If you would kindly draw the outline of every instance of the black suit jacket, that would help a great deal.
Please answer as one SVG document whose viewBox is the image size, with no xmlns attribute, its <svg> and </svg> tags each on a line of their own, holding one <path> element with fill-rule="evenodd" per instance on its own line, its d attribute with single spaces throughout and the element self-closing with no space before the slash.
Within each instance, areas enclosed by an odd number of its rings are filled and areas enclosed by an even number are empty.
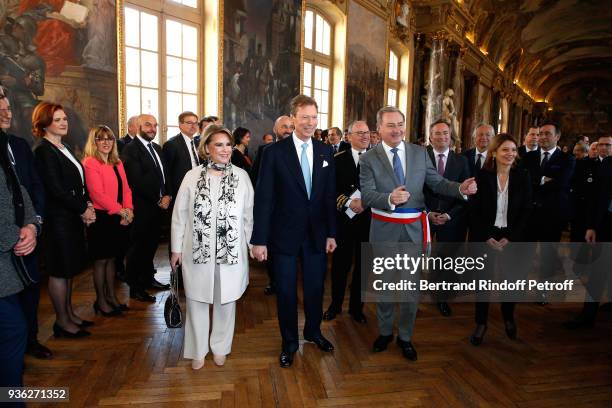
<svg viewBox="0 0 612 408">
<path fill-rule="evenodd" d="M 484 242 L 495 235 L 493 232 L 497 209 L 497 172 L 483 169 L 475 176 L 478 187 L 477 193 L 469 198 L 469 236 L 471 242 Z M 532 208 L 532 192 L 529 174 L 525 169 L 514 168 L 510 170 L 508 190 L 507 238 L 509 241 L 520 242 L 526 240 L 527 226 Z"/>
<path fill-rule="evenodd" d="M 550 217 L 560 224 L 565 224 L 569 217 L 569 199 L 570 183 L 575 167 L 575 157 L 562 152 L 558 147 L 549 158 L 548 163 L 543 167 L 540 166 L 540 147 L 537 150 L 527 153 L 521 161 L 521 166 L 529 171 L 533 194 L 533 201 L 534 209 L 545 212 L 549 218 Z M 541 184 L 542 177 L 551 177 L 551 181 Z"/>
<path fill-rule="evenodd" d="M 475 164 L 476 156 L 476 148 L 471 148 L 462 153 L 462 155 L 466 157 L 468 161 L 469 178 L 470 177 L 475 177 L 476 173 L 477 173 Z M 482 164 L 484 165 L 484 158 Z"/>
<path fill-rule="evenodd" d="M 587 228 L 596 229 L 599 236 L 608 237 L 612 235 L 612 232 L 608 231 L 605 232 L 600 230 L 604 225 L 605 216 L 610 216 L 608 213 L 609 208 L 612 197 L 612 157 L 608 157 L 600 164 L 599 168 L 596 188 L 593 189 L 590 209 L 587 219 Z"/>
<path fill-rule="evenodd" d="M 467 226 L 467 204 L 465 200 L 441 195 L 434 193 L 426 184 L 423 189 L 425 197 L 426 208 L 431 211 L 446 213 L 452 218 L 442 226 L 431 225 L 432 231 L 437 234 L 438 241 L 446 241 L 453 242 L 465 239 L 465 235 Z M 447 161 L 443 175 L 446 179 L 460 183 L 469 177 L 468 161 L 466 157 L 455 153 L 451 150 L 448 155 Z M 434 151 L 432 147 L 428 145 L 427 150 L 428 154 L 433 164 L 437 169 L 437 159 Z"/>
<path fill-rule="evenodd" d="M 353 240 L 360 239 L 367 242 L 369 235 L 369 228 L 371 220 L 371 212 L 369 208 L 350 219 L 346 214 L 347 207 L 345 205 L 351 195 L 358 189 L 360 189 L 359 170 L 359 166 L 356 166 L 352 156 L 352 152 L 349 148 L 334 155 L 336 178 L 336 198 L 338 237 L 338 244 L 348 238 Z M 355 236 L 347 236 L 347 234 L 358 234 Z"/>
<path fill-rule="evenodd" d="M 585 158 L 575 161 L 575 170 L 571 178 L 570 187 L 569 205 L 570 211 L 570 220 L 585 222 L 587 215 L 595 189 L 597 181 L 597 176 L 601 161 L 597 158 L 593 159 L 589 158 Z"/>
<path fill-rule="evenodd" d="M 122 159 L 129 185 L 132 191 L 135 216 L 137 216 L 138 211 L 146 211 L 157 210 L 160 198 L 160 183 L 155 163 L 153 158 L 145 146 L 139 140 L 135 140 L 124 147 L 122 154 Z M 170 183 L 162 150 L 159 145 L 153 142 L 152 145 L 162 163 L 165 173 L 165 179 L 164 192 L 169 195 L 170 194 Z"/>
<path fill-rule="evenodd" d="M 75 214 L 79 216 L 86 211 L 89 198 L 84 180 L 85 174 L 82 165 L 78 162 L 83 172 L 83 178 L 74 163 L 70 160 L 56 147 L 46 139 L 42 139 L 34 151 L 35 159 L 38 171 L 44 186 L 46 195 L 44 217 L 57 220 L 74 218 Z M 70 149 L 66 147 L 71 153 Z"/>
<path fill-rule="evenodd" d="M 119 154 L 121 154 L 124 147 L 132 141 L 134 140 L 127 134 L 122 138 L 119 138 L 117 141 L 117 146 Z"/>
<path fill-rule="evenodd" d="M 192 160 L 187 146 L 184 142 L 182 135 L 180 133 L 167 141 L 162 148 L 164 159 L 164 163 L 168 184 L 168 190 L 170 195 L 174 198 L 177 194 L 185 174 L 192 169 Z M 195 140 L 194 141 L 197 155 L 197 144 Z"/>
<path fill-rule="evenodd" d="M 253 186 L 256 187 L 258 177 L 261 167 L 261 161 L 263 154 L 263 150 L 268 146 L 272 144 L 273 143 L 268 143 L 270 144 L 263 144 L 259 146 L 257 151 L 256 154 L 250 174 L 251 181 Z"/>
<path fill-rule="evenodd" d="M 308 198 L 299 160 L 292 137 L 288 137 L 264 148 L 260 176 L 255 190 L 254 225 L 251 241 L 252 245 L 268 245 L 269 252 L 297 256 L 302 245 L 309 239 L 318 251 L 325 252 L 326 237 L 336 238 L 336 207 L 335 168 L 331 147 L 313 139 L 313 163 L 311 196 Z"/>
<path fill-rule="evenodd" d="M 15 166 L 16 172 L 20 182 L 27 191 L 31 199 L 37 214 L 41 216 L 44 214 L 45 200 L 45 194 L 43 185 L 36 166 L 34 156 L 29 145 L 24 139 L 10 135 L 8 141 L 16 163 Z"/>
</svg>

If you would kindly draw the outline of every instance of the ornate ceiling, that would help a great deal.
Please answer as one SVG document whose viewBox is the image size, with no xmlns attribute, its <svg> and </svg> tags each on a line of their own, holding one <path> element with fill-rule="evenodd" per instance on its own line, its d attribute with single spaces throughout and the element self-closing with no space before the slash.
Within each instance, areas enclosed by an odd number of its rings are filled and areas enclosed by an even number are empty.
<svg viewBox="0 0 612 408">
<path fill-rule="evenodd" d="M 488 57 L 524 89 L 529 91 L 536 100 L 544 100 L 553 104 L 563 100 L 564 96 L 586 86 L 612 89 L 612 0 L 465 0 L 465 4 L 474 20 L 474 43 L 488 53 Z"/>
</svg>

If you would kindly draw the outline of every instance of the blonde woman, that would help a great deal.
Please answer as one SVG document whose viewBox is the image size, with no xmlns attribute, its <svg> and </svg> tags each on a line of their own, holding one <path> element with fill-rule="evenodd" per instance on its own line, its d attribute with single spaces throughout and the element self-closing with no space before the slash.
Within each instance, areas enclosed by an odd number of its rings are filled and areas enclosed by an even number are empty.
<svg viewBox="0 0 612 408">
<path fill-rule="evenodd" d="M 122 163 L 118 156 L 116 138 L 111 129 L 103 125 L 91 128 L 84 151 L 83 165 L 85 170 L 87 188 L 96 213 L 96 222 L 88 228 L 89 252 L 94 261 L 94 284 L 96 292 L 96 300 L 94 304 L 94 311 L 108 317 L 119 315 L 128 309 L 126 305 L 119 303 L 114 291 L 115 261 L 116 256 L 124 252 L 122 248 L 126 245 L 127 227 L 132 221 L 134 216 L 133 212 L 132 195 Z"/>
<path fill-rule="evenodd" d="M 232 134 L 220 125 L 211 125 L 205 131 L 198 148 L 199 155 L 206 159 L 203 164 L 189 171 L 184 178 L 175 201 L 171 229 L 171 264 L 174 268 L 182 264 L 183 283 L 187 301 L 184 357 L 192 360 L 192 369 L 197 370 L 203 366 L 208 350 L 212 350 L 215 364 L 222 366 L 231 350 L 234 330 L 236 300 L 242 296 L 249 282 L 247 244 L 250 240 L 253 223 L 253 190 L 248 174 L 242 169 L 232 165 L 230 161 L 232 154 Z M 212 330 L 209 339 L 209 308 L 213 305 Z"/>
</svg>

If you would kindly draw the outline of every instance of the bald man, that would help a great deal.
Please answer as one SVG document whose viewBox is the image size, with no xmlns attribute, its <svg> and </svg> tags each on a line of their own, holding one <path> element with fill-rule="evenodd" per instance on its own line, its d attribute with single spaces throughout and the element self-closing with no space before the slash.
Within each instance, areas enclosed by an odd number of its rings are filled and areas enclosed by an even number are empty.
<svg viewBox="0 0 612 408">
<path fill-rule="evenodd" d="M 273 130 L 274 134 L 274 139 L 272 143 L 264 144 L 259 146 L 257 153 L 251 172 L 251 179 L 254 188 L 257 184 L 257 180 L 261 166 L 264 148 L 272 144 L 277 141 L 292 135 L 294 128 L 292 120 L 289 116 L 283 115 L 276 119 Z M 266 262 L 267 271 L 269 279 L 269 284 L 264 289 L 264 293 L 267 295 L 271 295 L 275 293 L 275 283 L 271 259 L 269 258 Z"/>
<path fill-rule="evenodd" d="M 134 140 L 125 146 L 122 152 L 122 158 L 130 187 L 132 191 L 135 216 L 133 226 L 130 247 L 127 254 L 127 263 L 126 268 L 127 282 L 130 287 L 130 297 L 135 300 L 147 302 L 155 302 L 155 297 L 149 294 L 146 289 L 169 289 L 168 285 L 162 284 L 154 278 L 152 265 L 160 237 L 162 218 L 171 201 L 169 179 L 166 175 L 165 165 L 161 148 L 158 144 L 153 141 L 157 133 L 157 121 L 155 117 L 147 114 L 138 116 L 138 134 Z"/>
</svg>

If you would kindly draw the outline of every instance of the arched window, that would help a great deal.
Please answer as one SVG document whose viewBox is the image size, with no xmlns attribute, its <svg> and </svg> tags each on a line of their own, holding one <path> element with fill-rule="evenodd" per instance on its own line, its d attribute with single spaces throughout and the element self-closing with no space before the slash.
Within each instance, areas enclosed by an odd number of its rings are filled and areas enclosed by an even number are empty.
<svg viewBox="0 0 612 408">
<path fill-rule="evenodd" d="M 389 55 L 389 62 L 387 84 L 388 82 L 387 91 L 387 105 L 392 106 L 398 107 L 399 82 L 400 65 L 400 61 L 397 54 L 392 50 L 390 50 Z"/>
<path fill-rule="evenodd" d="M 178 114 L 187 110 L 198 113 L 201 95 L 200 82 L 200 71 L 201 47 L 199 43 L 201 22 L 201 11 L 197 0 L 164 0 L 150 4 L 151 8 L 146 8 L 126 3 L 124 7 L 124 17 L 125 93 L 126 117 L 147 113 L 155 115 L 160 125 L 156 141 L 163 141 L 178 133 Z"/>
<path fill-rule="evenodd" d="M 317 102 L 319 110 L 319 114 L 318 127 L 324 129 L 328 128 L 331 111 L 331 106 L 332 72 L 333 50 L 332 27 L 329 21 L 318 11 L 312 8 L 307 8 L 304 20 L 304 39 L 303 94 L 313 97 Z"/>
</svg>

